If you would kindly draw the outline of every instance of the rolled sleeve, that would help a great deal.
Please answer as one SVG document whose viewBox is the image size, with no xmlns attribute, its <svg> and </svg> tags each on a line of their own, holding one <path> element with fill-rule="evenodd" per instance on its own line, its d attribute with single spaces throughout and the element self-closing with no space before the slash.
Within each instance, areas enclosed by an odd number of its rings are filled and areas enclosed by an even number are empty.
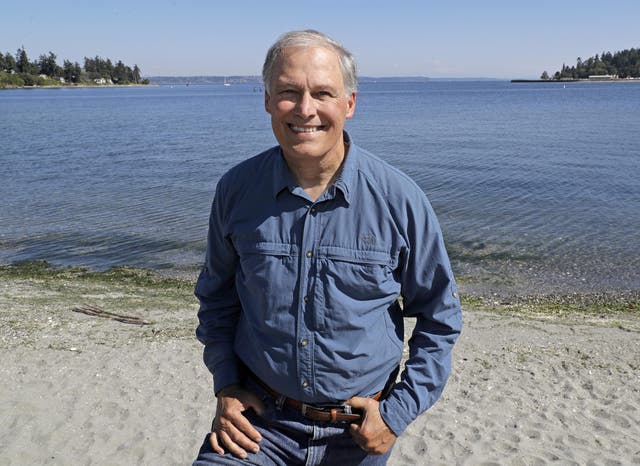
<svg viewBox="0 0 640 466">
<path fill-rule="evenodd" d="M 395 385 L 386 399 L 381 402 L 380 410 L 384 420 L 396 435 L 400 435 L 412 421 L 434 404 L 442 393 L 451 369 L 451 350 L 462 328 L 460 303 L 456 285 L 445 248 L 441 230 L 431 207 L 425 197 L 407 209 L 407 221 L 406 240 L 408 245 L 402 271 L 402 292 L 405 316 L 416 317 L 416 325 L 409 343 L 409 356 L 399 382 Z"/>
<path fill-rule="evenodd" d="M 203 356 L 206 365 L 213 375 L 215 394 L 227 386 L 239 382 L 238 363 L 233 347 L 238 319 L 241 307 L 235 285 L 235 271 L 237 267 L 237 255 L 230 240 L 224 234 L 223 189 L 220 182 L 211 209 L 205 262 L 196 284 L 195 294 L 200 303 L 198 314 L 199 324 L 196 330 L 196 336 L 205 346 Z"/>
</svg>

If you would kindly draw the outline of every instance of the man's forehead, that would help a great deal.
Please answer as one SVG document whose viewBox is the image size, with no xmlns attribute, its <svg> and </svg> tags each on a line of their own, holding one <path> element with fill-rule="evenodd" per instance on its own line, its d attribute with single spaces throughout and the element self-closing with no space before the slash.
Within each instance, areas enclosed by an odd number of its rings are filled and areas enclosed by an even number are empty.
<svg viewBox="0 0 640 466">
<path fill-rule="evenodd" d="M 310 55 L 314 58 L 322 58 L 324 61 L 328 56 L 330 61 L 334 61 L 338 67 L 340 60 L 337 51 L 327 47 L 313 45 L 315 46 L 292 46 L 282 49 L 282 52 L 276 60 L 276 65 L 282 65 L 287 63 L 293 59 L 295 59 L 298 54 L 303 53 Z"/>
<path fill-rule="evenodd" d="M 283 53 L 277 58 L 273 68 L 273 79 L 279 81 L 293 79 L 293 76 L 288 76 L 299 71 L 307 71 L 312 68 L 314 76 L 319 78 L 322 76 L 326 77 L 331 74 L 336 73 L 342 75 L 339 58 L 337 54 L 333 50 L 322 47 L 292 47 L 283 49 Z M 310 54 L 308 53 L 306 58 L 302 61 L 298 60 L 300 52 L 314 52 Z"/>
</svg>

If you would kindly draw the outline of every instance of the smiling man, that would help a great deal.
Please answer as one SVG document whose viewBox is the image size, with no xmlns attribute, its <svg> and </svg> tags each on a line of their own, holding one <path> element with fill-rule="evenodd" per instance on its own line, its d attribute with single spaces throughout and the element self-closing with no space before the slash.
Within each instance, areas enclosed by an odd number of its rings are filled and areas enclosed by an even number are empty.
<svg viewBox="0 0 640 466">
<path fill-rule="evenodd" d="M 345 151 L 343 130 L 346 119 L 351 118 L 355 110 L 356 96 L 354 90 L 346 91 L 340 64 L 334 51 L 320 47 L 290 47 L 281 51 L 278 59 L 271 67 L 272 76 L 269 80 L 268 90 L 265 94 L 265 107 L 271 118 L 273 132 L 280 145 L 288 166 L 301 186 L 314 200 L 325 191 L 332 178 L 337 174 L 345 156 Z"/>
<path fill-rule="evenodd" d="M 270 114 L 273 132 L 279 144 L 231 169 L 219 181 L 211 211 L 206 260 L 195 289 L 200 302 L 198 336 L 205 346 L 203 359 L 213 375 L 217 406 L 213 423 L 194 464 L 327 465 L 385 465 L 397 437 L 439 398 L 450 372 L 450 352 L 462 327 L 459 300 L 438 222 L 423 192 L 405 175 L 353 143 L 343 127 L 355 111 L 357 81 L 353 56 L 342 46 L 318 31 L 295 31 L 282 35 L 268 52 L 263 69 L 266 111 Z M 402 355 L 405 317 L 417 319 L 409 344 L 410 354 L 401 376 L 397 378 Z"/>
</svg>

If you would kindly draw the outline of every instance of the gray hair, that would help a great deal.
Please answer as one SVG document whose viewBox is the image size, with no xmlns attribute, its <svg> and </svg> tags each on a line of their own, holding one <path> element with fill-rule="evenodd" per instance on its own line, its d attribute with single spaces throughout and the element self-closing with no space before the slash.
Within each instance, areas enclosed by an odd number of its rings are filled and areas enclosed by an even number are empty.
<svg viewBox="0 0 640 466">
<path fill-rule="evenodd" d="M 357 91 L 357 80 L 355 59 L 351 53 L 340 44 L 326 35 L 318 31 L 310 30 L 291 31 L 281 35 L 268 51 L 265 60 L 262 71 L 262 75 L 266 92 L 270 93 L 271 78 L 274 65 L 277 60 L 281 55 L 284 49 L 292 47 L 323 47 L 331 50 L 337 53 L 343 78 L 344 86 L 348 96 Z"/>
</svg>

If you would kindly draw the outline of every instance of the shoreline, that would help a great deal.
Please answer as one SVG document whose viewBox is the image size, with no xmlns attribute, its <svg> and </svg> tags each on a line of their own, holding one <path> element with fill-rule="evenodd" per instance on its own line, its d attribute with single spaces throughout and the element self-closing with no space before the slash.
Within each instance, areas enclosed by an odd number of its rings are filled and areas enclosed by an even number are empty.
<svg viewBox="0 0 640 466">
<path fill-rule="evenodd" d="M 32 89 L 53 89 L 76 88 L 116 88 L 139 87 L 157 87 L 157 84 L 124 84 L 120 85 L 116 84 L 95 84 L 83 83 L 85 84 L 53 85 L 43 85 L 21 86 L 8 86 L 0 87 L 0 90 Z"/>
<path fill-rule="evenodd" d="M 0 428 L 3 464 L 102 464 L 106 460 L 119 464 L 186 464 L 192 461 L 210 425 L 215 406 L 210 375 L 202 362 L 202 346 L 195 338 L 197 302 L 193 294 L 193 279 L 165 277 L 147 270 L 119 266 L 99 273 L 79 268 L 52 269 L 42 262 L 0 267 L 0 346 L 4 355 L 0 373 L 0 406 L 5 420 Z M 388 465 L 469 463 L 520 464 L 576 463 L 625 464 L 640 462 L 640 425 L 636 422 L 640 407 L 640 314 L 637 294 L 611 301 L 611 296 L 590 297 L 556 302 L 524 297 L 510 302 L 463 296 L 464 330 L 453 352 L 453 373 L 439 402 L 409 426 L 397 442 Z M 407 319 L 405 341 L 411 336 L 412 324 Z M 92 315 L 81 310 L 100 310 Z"/>
<path fill-rule="evenodd" d="M 494 279 L 487 277 L 485 283 L 480 279 L 464 275 L 460 277 L 456 275 L 463 305 L 480 311 L 516 314 L 554 315 L 558 317 L 572 313 L 592 316 L 610 313 L 612 315 L 636 314 L 640 316 L 640 289 L 597 289 L 566 290 L 548 289 L 534 293 L 531 287 L 505 284 L 501 287 Z M 152 289 L 159 288 L 172 292 L 176 299 L 193 299 L 193 289 L 200 269 L 194 266 L 178 270 L 158 270 L 129 266 L 115 266 L 102 270 L 97 270 L 82 266 L 54 266 L 46 260 L 35 260 L 8 264 L 0 264 L 0 279 L 13 280 L 39 281 L 45 286 L 57 286 L 61 283 L 86 284 L 82 286 L 102 286 L 109 284 L 121 287 L 134 286 Z"/>
<path fill-rule="evenodd" d="M 591 83 L 614 83 L 621 82 L 636 83 L 640 83 L 640 78 L 625 78 L 623 79 L 562 79 L 558 80 L 552 79 L 545 80 L 541 79 L 511 79 L 510 82 L 513 83 L 573 83 L 577 82 L 584 83 L 584 82 Z"/>
</svg>

